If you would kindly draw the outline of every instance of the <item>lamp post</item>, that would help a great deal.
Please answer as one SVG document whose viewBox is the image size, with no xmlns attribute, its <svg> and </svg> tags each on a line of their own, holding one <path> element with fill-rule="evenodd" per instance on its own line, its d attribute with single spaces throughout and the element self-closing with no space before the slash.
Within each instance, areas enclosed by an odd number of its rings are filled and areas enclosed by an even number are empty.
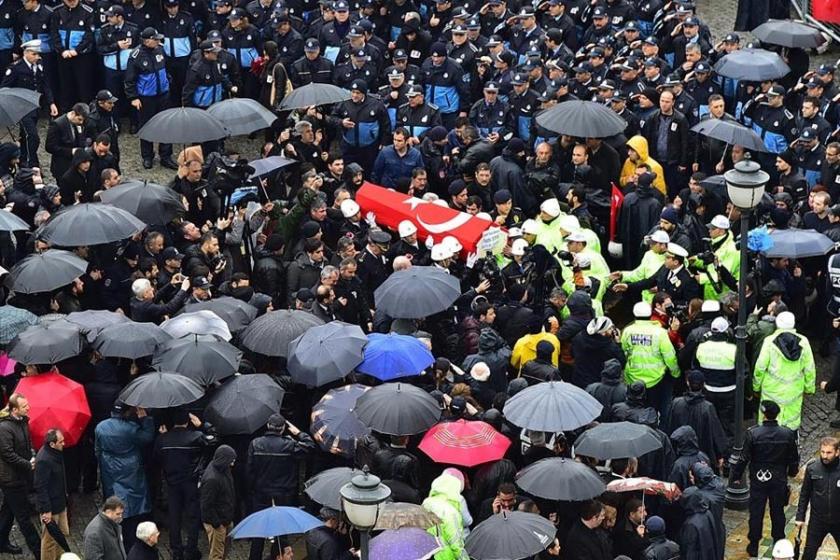
<svg viewBox="0 0 840 560">
<path fill-rule="evenodd" d="M 370 532 L 377 523 L 381 506 L 391 496 L 391 489 L 387 486 L 382 484 L 377 476 L 369 474 L 366 465 L 362 474 L 353 477 L 351 481 L 343 486 L 340 490 L 343 510 L 352 526 L 360 532 L 360 544 L 361 560 L 369 560 L 369 546 Z"/>
<path fill-rule="evenodd" d="M 739 305 L 737 323 L 735 331 L 736 345 L 736 383 L 734 440 L 730 460 L 730 473 L 734 471 L 734 466 L 741 457 L 744 441 L 744 424 L 743 420 L 745 391 L 746 366 L 746 279 L 748 272 L 748 255 L 747 251 L 748 241 L 749 219 L 751 212 L 759 203 L 765 191 L 765 186 L 769 180 L 769 175 L 761 169 L 757 162 L 746 160 L 737 163 L 734 169 L 724 173 L 729 199 L 741 211 L 740 226 L 740 269 L 738 285 L 738 301 Z M 743 476 L 739 479 L 735 479 L 730 475 L 726 491 L 726 507 L 736 510 L 743 510 L 748 507 L 749 489 Z"/>
</svg>

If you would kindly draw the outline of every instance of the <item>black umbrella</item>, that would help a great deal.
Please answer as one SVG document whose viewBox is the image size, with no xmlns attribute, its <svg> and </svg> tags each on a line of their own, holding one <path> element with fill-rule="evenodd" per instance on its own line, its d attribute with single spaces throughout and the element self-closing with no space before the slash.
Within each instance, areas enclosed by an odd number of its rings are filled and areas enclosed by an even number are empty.
<svg viewBox="0 0 840 560">
<path fill-rule="evenodd" d="M 330 84 L 312 83 L 294 90 L 281 101 L 279 110 L 289 110 L 298 109 L 321 105 L 337 103 L 350 99 L 352 95 L 350 91 Z"/>
<path fill-rule="evenodd" d="M 139 376 L 122 390 L 117 399 L 130 406 L 158 409 L 171 408 L 194 402 L 203 396 L 204 391 L 198 383 L 182 375 L 166 372 L 151 372 Z"/>
<path fill-rule="evenodd" d="M 224 383 L 210 398 L 205 409 L 205 417 L 221 435 L 250 435 L 266 425 L 267 420 L 271 415 L 280 411 L 285 391 L 267 374 L 236 374 L 233 378 Z"/>
<path fill-rule="evenodd" d="M 230 340 L 232 336 L 226 322 L 213 312 L 206 310 L 201 310 L 196 312 L 186 313 L 182 313 L 172 318 L 168 319 L 161 324 L 161 328 L 174 338 L 192 337 L 199 336 L 214 336 L 226 341 Z"/>
<path fill-rule="evenodd" d="M 194 380 L 206 388 L 216 382 L 231 376 L 237 371 L 243 353 L 230 343 L 220 340 L 199 340 L 195 337 L 191 338 L 174 339 L 163 343 L 158 346 L 153 357 L 152 366 L 156 369 L 163 371 L 173 371 Z"/>
<path fill-rule="evenodd" d="M 423 266 L 414 266 L 408 269 L 396 272 L 387 278 L 374 292 L 374 298 L 377 310 L 392 318 L 416 319 L 428 317 L 449 308 L 461 293 L 459 279 L 437 267 Z"/>
<path fill-rule="evenodd" d="M 215 103 L 207 108 L 207 112 L 214 117 L 227 129 L 231 136 L 247 134 L 270 127 L 277 118 L 275 114 L 255 100 L 247 98 L 232 98 Z"/>
<path fill-rule="evenodd" d="M 716 73 L 722 76 L 738 80 L 757 81 L 770 80 L 784 77 L 790 72 L 790 68 L 778 54 L 764 49 L 741 49 L 726 55 L 717 62 L 714 67 Z"/>
<path fill-rule="evenodd" d="M 87 310 L 83 311 L 69 313 L 66 317 L 67 321 L 78 326 L 89 342 L 93 342 L 100 332 L 107 327 L 123 323 L 130 323 L 131 320 L 123 314 L 105 310 Z"/>
<path fill-rule="evenodd" d="M 465 548 L 470 557 L 475 560 L 518 560 L 539 554 L 553 543 L 556 533 L 556 528 L 552 522 L 538 514 L 516 511 L 504 511 L 491 516 L 473 529 L 466 539 Z"/>
<path fill-rule="evenodd" d="M 69 247 L 104 244 L 122 240 L 132 236 L 145 228 L 146 224 L 125 210 L 114 206 L 100 203 L 83 203 L 67 208 L 52 216 L 41 229 L 39 234 L 41 238 L 53 244 Z"/>
<path fill-rule="evenodd" d="M 141 323 L 129 322 L 114 325 L 100 332 L 92 344 L 93 348 L 105 357 L 114 357 L 125 358 L 134 360 L 143 357 L 153 355 L 158 345 L 173 338 L 154 323 Z"/>
<path fill-rule="evenodd" d="M 322 471 L 308 480 L 304 484 L 304 491 L 309 498 L 321 505 L 340 511 L 342 508 L 340 491 L 343 486 L 351 481 L 353 477 L 362 474 L 361 471 L 347 467 L 337 467 Z"/>
<path fill-rule="evenodd" d="M 243 330 L 240 338 L 243 346 L 251 351 L 268 356 L 277 357 L 287 357 L 289 343 L 312 327 L 324 324 L 322 320 L 307 312 L 298 310 L 279 310 L 269 312 L 255 320 Z"/>
<path fill-rule="evenodd" d="M 310 431 L 315 440 L 323 450 L 331 453 L 352 457 L 355 450 L 357 441 L 370 433 L 370 429 L 362 423 L 354 413 L 358 398 L 371 388 L 360 384 L 353 384 L 331 390 L 326 393 L 312 409 Z"/>
<path fill-rule="evenodd" d="M 13 231 L 28 231 L 30 228 L 29 224 L 14 214 L 10 212 L 0 210 L 0 231 L 10 232 Z"/>
<path fill-rule="evenodd" d="M 516 484 L 524 491 L 534 496 L 550 500 L 579 501 L 591 499 L 600 495 L 606 490 L 606 486 L 598 474 L 588 466 L 573 460 L 560 457 L 553 457 L 540 460 L 521 470 L 516 476 Z"/>
<path fill-rule="evenodd" d="M 817 29 L 806 24 L 788 20 L 777 20 L 771 19 L 752 30 L 752 35 L 763 43 L 792 48 L 801 48 L 806 49 L 820 47 L 826 40 Z"/>
<path fill-rule="evenodd" d="M 289 345 L 287 366 L 293 381 L 312 387 L 318 387 L 343 378 L 354 370 L 363 360 L 363 352 L 368 340 L 359 326 L 337 321 L 311 328 L 295 339 Z"/>
<path fill-rule="evenodd" d="M 185 210 L 180 197 L 173 189 L 145 181 L 128 181 L 101 192 L 100 197 L 102 202 L 109 204 L 127 211 L 147 224 L 154 225 L 162 225 L 167 224 L 174 218 L 183 214 Z"/>
<path fill-rule="evenodd" d="M 29 327 L 17 335 L 7 346 L 6 351 L 9 357 L 23 364 L 52 364 L 79 355 L 83 348 L 83 338 L 81 332 L 77 326 L 63 319 L 59 319 Z"/>
<path fill-rule="evenodd" d="M 626 121 L 605 105 L 589 101 L 573 100 L 558 104 L 552 108 L 538 114 L 536 120 L 538 125 L 548 130 L 560 134 L 584 138 L 603 138 L 622 133 L 627 125 Z"/>
<path fill-rule="evenodd" d="M 71 252 L 61 250 L 51 249 L 39 254 L 29 256 L 12 267 L 5 281 L 5 285 L 17 293 L 30 294 L 48 292 L 55 290 L 67 285 L 86 272 L 88 263 Z"/>
<path fill-rule="evenodd" d="M 712 175 L 701 181 L 700 183 L 704 188 L 722 198 L 727 200 L 725 176 L 721 175 Z"/>
<path fill-rule="evenodd" d="M 556 432 L 574 430 L 593 422 L 602 412 L 602 405 L 587 392 L 574 385 L 563 382 L 542 382 L 525 389 L 506 401 L 503 412 L 508 421 L 522 428 L 539 431 Z"/>
<path fill-rule="evenodd" d="M 192 313 L 203 310 L 212 312 L 224 321 L 232 333 L 240 331 L 256 318 L 258 311 L 255 307 L 246 302 L 240 300 L 229 296 L 222 297 L 185 305 L 183 311 L 186 313 Z"/>
<path fill-rule="evenodd" d="M 356 404 L 355 413 L 361 422 L 376 432 L 391 435 L 412 435 L 420 433 L 431 427 L 440 419 L 441 410 L 437 400 L 428 393 L 415 386 L 404 383 L 385 383 L 370 390 L 359 397 Z"/>
<path fill-rule="evenodd" d="M 0 88 L 0 127 L 10 127 L 18 124 L 23 117 L 35 110 L 39 108 L 40 93 L 26 88 Z"/>
<path fill-rule="evenodd" d="M 288 166 L 299 163 L 299 161 L 280 156 L 270 156 L 265 158 L 249 162 L 248 165 L 254 169 L 249 178 L 259 177 Z"/>
<path fill-rule="evenodd" d="M 767 150 L 761 137 L 752 130 L 733 120 L 727 120 L 715 118 L 711 118 L 702 121 L 690 129 L 691 130 L 707 137 L 724 142 L 729 145 L 739 144 L 749 150 L 766 152 Z"/>
<path fill-rule="evenodd" d="M 662 443 L 650 427 L 625 421 L 600 424 L 582 433 L 575 442 L 574 449 L 575 454 L 591 457 L 601 460 L 616 458 L 638 457 L 662 447 Z"/>
<path fill-rule="evenodd" d="M 768 235 L 773 242 L 772 247 L 763 252 L 766 258 L 777 258 L 784 257 L 796 259 L 825 255 L 836 247 L 835 242 L 825 234 L 812 229 L 796 229 L 774 230 Z"/>
<path fill-rule="evenodd" d="M 150 142 L 188 144 L 222 139 L 228 136 L 228 131 L 220 121 L 203 109 L 181 107 L 164 110 L 151 118 L 138 132 L 139 138 Z"/>
</svg>

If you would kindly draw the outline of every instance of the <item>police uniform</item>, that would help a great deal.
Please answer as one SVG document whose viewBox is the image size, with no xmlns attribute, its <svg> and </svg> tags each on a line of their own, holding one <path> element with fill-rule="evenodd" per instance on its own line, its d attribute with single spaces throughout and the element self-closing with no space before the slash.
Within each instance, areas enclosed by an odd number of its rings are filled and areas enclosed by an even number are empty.
<svg viewBox="0 0 840 560">
<path fill-rule="evenodd" d="M 439 108 L 444 126 L 448 129 L 452 129 L 459 113 L 469 100 L 468 85 L 463 79 L 464 70 L 451 58 L 445 58 L 443 63 L 439 66 L 434 65 L 430 57 L 421 66 L 422 81 L 425 87 L 425 100 Z"/>
<path fill-rule="evenodd" d="M 520 95 L 513 91 L 509 97 L 509 104 L 517 136 L 521 139 L 530 147 L 532 146 L 531 137 L 532 127 L 534 114 L 540 106 L 537 94 L 529 88 Z M 514 83 L 520 80 L 523 84 L 527 82 L 527 77 L 523 76 L 515 76 Z"/>
<path fill-rule="evenodd" d="M 229 53 L 233 54 L 242 72 L 242 95 L 246 97 L 256 97 L 259 88 L 258 79 L 250 70 L 253 63 L 261 54 L 261 40 L 259 30 L 249 24 L 238 30 L 229 25 L 222 31 L 223 46 Z M 231 17 L 240 16 L 248 17 L 241 8 L 236 8 L 231 13 Z"/>
<path fill-rule="evenodd" d="M 396 118 L 399 107 L 406 103 L 407 99 L 406 95 L 409 90 L 408 84 L 404 83 L 397 87 L 393 87 L 390 83 L 380 87 L 377 92 L 378 95 L 385 105 L 391 124 L 393 130 L 397 125 Z M 396 97 L 392 97 L 391 92 L 396 92 Z"/>
<path fill-rule="evenodd" d="M 375 65 L 366 58 L 362 66 L 357 66 L 351 62 L 338 65 L 335 69 L 334 76 L 334 84 L 340 87 L 347 89 L 352 82 L 358 79 L 365 81 L 370 91 L 376 90 L 378 83 L 378 73 Z M 361 52 L 354 53 L 354 58 L 360 59 Z"/>
<path fill-rule="evenodd" d="M 278 49 L 278 56 L 282 64 L 287 68 L 291 66 L 293 62 L 299 59 L 304 54 L 304 41 L 303 36 L 296 30 L 292 28 L 284 35 L 273 33 L 273 39 L 277 45 Z M 288 19 L 288 16 L 280 16 L 283 18 Z M 273 23 L 277 25 L 279 21 Z"/>
<path fill-rule="evenodd" d="M 751 118 L 751 127 L 762 139 L 769 152 L 775 154 L 785 151 L 796 136 L 795 118 L 784 106 L 774 107 L 761 104 L 753 98 L 744 108 L 744 113 Z M 779 86 L 772 86 L 771 91 L 773 95 L 784 95 L 784 89 Z"/>
<path fill-rule="evenodd" d="M 133 3 L 129 2 L 124 5 L 126 22 L 133 23 L 139 29 L 143 29 L 150 27 L 159 28 L 161 21 L 161 16 L 159 11 L 149 0 L 145 0 L 142 5 L 135 7 Z"/>
<path fill-rule="evenodd" d="M 183 106 L 191 106 L 205 109 L 223 99 L 227 91 L 232 87 L 230 82 L 220 69 L 218 61 L 212 61 L 202 57 L 202 59 L 193 64 L 188 71 L 184 88 L 182 93 L 181 102 Z M 203 49 L 212 50 L 212 43 L 205 41 L 202 45 Z"/>
<path fill-rule="evenodd" d="M 476 127 L 481 137 L 486 139 L 491 133 L 498 133 L 501 139 L 508 140 L 512 137 L 514 130 L 514 125 L 513 116 L 507 103 L 498 98 L 493 104 L 487 103 L 485 99 L 480 99 L 474 103 L 469 113 L 469 119 L 471 124 Z M 498 91 L 498 87 L 494 82 L 489 82 L 485 89 L 492 87 Z"/>
<path fill-rule="evenodd" d="M 336 105 L 330 118 L 330 123 L 340 131 L 342 152 L 346 163 L 358 163 L 364 169 L 368 170 L 373 169 L 373 164 L 380 148 L 384 143 L 390 132 L 390 120 L 386 109 L 380 99 L 367 93 L 367 86 L 363 80 L 356 80 L 350 86 L 350 90 L 358 90 L 365 93 L 365 97 L 360 103 L 356 103 L 351 99 Z M 356 124 L 351 128 L 344 128 L 341 123 L 344 119 L 349 119 Z"/>
<path fill-rule="evenodd" d="M 120 100 L 117 111 L 120 116 L 125 115 L 129 108 L 125 102 L 124 87 L 124 76 L 130 54 L 139 45 L 139 30 L 136 25 L 125 20 L 122 24 L 118 25 L 107 24 L 101 28 L 97 40 L 97 50 L 102 59 L 104 70 L 104 88 L 114 93 Z M 126 39 L 130 45 L 122 50 L 117 43 Z M 136 116 L 132 115 L 132 121 L 136 121 Z M 110 11 L 106 14 L 113 14 L 118 12 Z"/>
<path fill-rule="evenodd" d="M 180 9 L 174 16 L 167 13 L 163 15 L 160 30 L 164 37 L 162 44 L 166 65 L 171 81 L 170 87 L 172 101 L 176 103 L 180 101 L 178 97 L 183 89 L 186 79 L 187 71 L 190 65 L 190 56 L 196 43 L 195 32 L 195 21 L 193 15 Z M 166 6 L 178 5 L 178 0 L 166 0 Z"/>
<path fill-rule="evenodd" d="M 418 138 L 427 131 L 433 127 L 442 125 L 440 114 L 438 110 L 435 106 L 424 102 L 423 104 L 417 107 L 412 107 L 409 103 L 405 103 L 398 108 L 396 116 L 396 125 L 405 128 L 409 131 L 410 136 Z"/>
<path fill-rule="evenodd" d="M 365 247 L 357 257 L 358 266 L 357 271 L 357 277 L 363 287 L 367 301 L 372 303 L 374 300 L 373 293 L 388 278 L 390 266 L 385 255 L 378 257 L 371 253 L 368 247 Z M 389 234 L 379 231 L 375 231 L 370 234 L 371 242 L 386 244 L 390 244 L 391 239 Z"/>
<path fill-rule="evenodd" d="M 696 79 L 690 80 L 685 86 L 685 91 L 695 100 L 697 112 L 695 116 L 699 120 L 709 114 L 709 96 L 717 94 L 721 94 L 721 90 L 718 84 L 709 77 L 702 83 Z M 697 67 L 705 68 L 708 70 L 706 63 L 698 63 Z"/>
<path fill-rule="evenodd" d="M 89 114 L 85 124 L 85 128 L 86 132 L 91 139 L 96 139 L 96 137 L 103 133 L 108 134 L 111 140 L 110 150 L 118 162 L 120 156 L 119 141 L 119 133 L 120 129 L 119 120 L 115 110 L 107 111 L 98 103 L 99 101 L 116 100 L 111 91 L 104 90 L 97 93 L 97 97 L 91 105 Z"/>
<path fill-rule="evenodd" d="M 95 21 L 93 15 L 93 9 L 84 3 L 79 3 L 74 9 L 62 4 L 54 9 L 50 22 L 50 44 L 56 54 L 56 61 L 58 80 L 61 87 L 58 91 L 60 109 L 65 111 L 70 109 L 75 102 L 82 101 L 87 102 L 94 97 L 96 82 L 94 56 L 95 41 L 94 37 Z M 71 58 L 62 58 L 61 54 L 66 51 L 75 51 L 77 55 Z"/>
<path fill-rule="evenodd" d="M 295 89 L 311 83 L 331 83 L 332 77 L 334 70 L 334 64 L 329 60 L 320 55 L 312 61 L 304 55 L 296 60 L 289 68 L 289 77 Z M 307 39 L 303 49 L 313 52 L 320 49 L 316 39 Z"/>
<path fill-rule="evenodd" d="M 0 71 L 4 71 L 12 61 L 12 50 L 15 45 L 15 41 L 16 12 L 20 9 L 20 4 L 9 0 L 5 0 L 0 5 Z"/>
<path fill-rule="evenodd" d="M 22 88 L 42 93 L 41 101 L 48 106 L 54 103 L 53 94 L 43 68 L 39 62 L 31 66 L 22 58 L 7 68 L 0 87 L 5 88 L 9 87 Z M 37 152 L 39 144 L 39 139 L 37 126 L 38 110 L 34 109 L 20 120 L 21 152 L 20 159 L 21 167 L 40 167 Z M 23 45 L 24 49 L 29 48 L 39 48 L 40 44 L 37 39 Z"/>
</svg>

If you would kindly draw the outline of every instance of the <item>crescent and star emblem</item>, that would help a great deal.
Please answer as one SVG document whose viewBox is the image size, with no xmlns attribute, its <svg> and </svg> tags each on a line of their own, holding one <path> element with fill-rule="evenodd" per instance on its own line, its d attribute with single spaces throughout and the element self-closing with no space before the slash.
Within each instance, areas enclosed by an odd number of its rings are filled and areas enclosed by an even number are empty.
<svg viewBox="0 0 840 560">
<path fill-rule="evenodd" d="M 418 224 L 420 225 L 430 233 L 435 234 L 445 233 L 458 228 L 464 225 L 473 217 L 469 214 L 458 212 L 456 216 L 444 222 L 435 224 L 430 224 L 424 221 L 417 207 L 421 205 L 428 206 L 429 202 L 413 197 L 404 201 L 405 204 L 409 204 L 415 213 Z"/>
</svg>

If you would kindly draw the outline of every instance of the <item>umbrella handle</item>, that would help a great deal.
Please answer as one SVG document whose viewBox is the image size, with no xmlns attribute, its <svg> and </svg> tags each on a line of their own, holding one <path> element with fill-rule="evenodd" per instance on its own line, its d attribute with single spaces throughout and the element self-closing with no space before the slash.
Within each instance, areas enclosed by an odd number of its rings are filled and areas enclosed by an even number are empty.
<svg viewBox="0 0 840 560">
<path fill-rule="evenodd" d="M 730 145 L 727 143 L 725 146 L 720 162 L 722 164 L 723 164 L 726 156 L 727 151 Z"/>
</svg>

